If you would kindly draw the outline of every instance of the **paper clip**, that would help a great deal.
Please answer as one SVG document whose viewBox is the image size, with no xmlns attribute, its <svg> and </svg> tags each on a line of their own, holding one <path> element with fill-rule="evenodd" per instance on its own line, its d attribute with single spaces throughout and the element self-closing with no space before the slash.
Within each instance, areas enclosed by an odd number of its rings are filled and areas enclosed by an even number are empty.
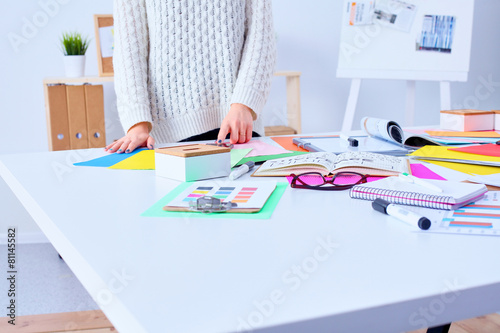
<svg viewBox="0 0 500 333">
<path fill-rule="evenodd" d="M 205 213 L 224 212 L 236 207 L 237 207 L 237 203 L 233 203 L 230 201 L 224 202 L 217 198 L 210 196 L 199 197 L 196 201 L 189 201 L 189 209 L 193 211 L 201 212 Z"/>
</svg>

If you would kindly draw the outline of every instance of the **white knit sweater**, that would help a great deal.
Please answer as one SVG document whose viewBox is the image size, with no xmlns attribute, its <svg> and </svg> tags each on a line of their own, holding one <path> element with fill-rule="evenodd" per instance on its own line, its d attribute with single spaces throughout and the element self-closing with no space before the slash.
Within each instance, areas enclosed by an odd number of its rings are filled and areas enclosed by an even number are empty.
<svg viewBox="0 0 500 333">
<path fill-rule="evenodd" d="M 158 143 L 173 142 L 220 127 L 232 103 L 241 103 L 252 109 L 258 117 L 253 126 L 256 132 L 263 134 L 263 127 L 259 116 L 269 94 L 275 61 L 275 49 L 271 0 L 114 0 L 114 31 L 115 41 L 114 58 L 115 88 L 120 119 L 125 131 L 138 122 L 150 122 L 153 127 L 151 134 Z"/>
</svg>

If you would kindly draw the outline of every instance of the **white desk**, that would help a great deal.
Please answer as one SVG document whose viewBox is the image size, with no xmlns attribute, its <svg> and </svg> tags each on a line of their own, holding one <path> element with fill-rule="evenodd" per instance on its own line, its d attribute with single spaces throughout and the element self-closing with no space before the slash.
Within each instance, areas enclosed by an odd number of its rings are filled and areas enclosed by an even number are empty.
<svg viewBox="0 0 500 333">
<path fill-rule="evenodd" d="M 120 333 L 157 332 L 232 332 L 251 324 L 259 332 L 397 332 L 431 326 L 494 312 L 500 310 L 500 266 L 495 264 L 500 248 L 500 238 L 420 233 L 372 209 L 369 201 L 349 199 L 348 192 L 322 192 L 287 188 L 270 220 L 146 218 L 138 216 L 176 186 L 177 182 L 155 177 L 154 171 L 131 171 L 89 167 L 73 167 L 72 163 L 100 156 L 104 151 L 98 149 L 87 151 L 70 151 L 0 156 L 0 174 Z M 337 244 L 325 250 L 323 243 Z"/>
</svg>

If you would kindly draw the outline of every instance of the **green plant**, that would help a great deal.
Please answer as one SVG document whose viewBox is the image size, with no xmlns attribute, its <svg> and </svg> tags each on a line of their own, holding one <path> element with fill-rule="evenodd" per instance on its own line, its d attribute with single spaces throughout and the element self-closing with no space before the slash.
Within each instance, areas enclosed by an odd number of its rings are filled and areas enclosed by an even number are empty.
<svg viewBox="0 0 500 333">
<path fill-rule="evenodd" d="M 66 32 L 62 34 L 61 43 L 61 47 L 64 55 L 85 55 L 89 45 L 90 41 L 88 37 L 83 38 L 81 34 L 77 32 Z"/>
</svg>

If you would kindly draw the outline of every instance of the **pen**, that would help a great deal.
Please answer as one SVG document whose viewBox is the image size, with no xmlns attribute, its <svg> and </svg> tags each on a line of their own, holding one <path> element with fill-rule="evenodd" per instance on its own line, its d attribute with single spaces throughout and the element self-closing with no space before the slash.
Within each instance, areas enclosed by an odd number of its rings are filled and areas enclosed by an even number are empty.
<svg viewBox="0 0 500 333">
<path fill-rule="evenodd" d="M 341 139 L 345 141 L 349 144 L 349 146 L 353 147 L 357 147 L 358 145 L 358 140 L 355 139 L 348 136 L 344 134 L 341 134 L 339 135 L 340 139 Z"/>
<path fill-rule="evenodd" d="M 230 180 L 234 180 L 240 177 L 249 171 L 255 166 L 255 162 L 251 161 L 250 161 L 243 164 L 234 170 L 230 173 L 229 178 Z"/>
<path fill-rule="evenodd" d="M 439 192 L 443 192 L 443 189 L 434 184 L 431 183 L 427 181 L 408 174 L 409 173 L 401 173 L 400 175 L 399 173 L 399 178 L 404 181 L 417 184 L 418 185 L 422 186 L 434 191 Z"/>
<path fill-rule="evenodd" d="M 377 198 L 372 203 L 373 209 L 380 212 L 394 217 L 406 223 L 417 227 L 423 230 L 427 230 L 430 228 L 431 224 L 430 220 L 427 218 L 393 204 L 381 198 Z"/>
</svg>

